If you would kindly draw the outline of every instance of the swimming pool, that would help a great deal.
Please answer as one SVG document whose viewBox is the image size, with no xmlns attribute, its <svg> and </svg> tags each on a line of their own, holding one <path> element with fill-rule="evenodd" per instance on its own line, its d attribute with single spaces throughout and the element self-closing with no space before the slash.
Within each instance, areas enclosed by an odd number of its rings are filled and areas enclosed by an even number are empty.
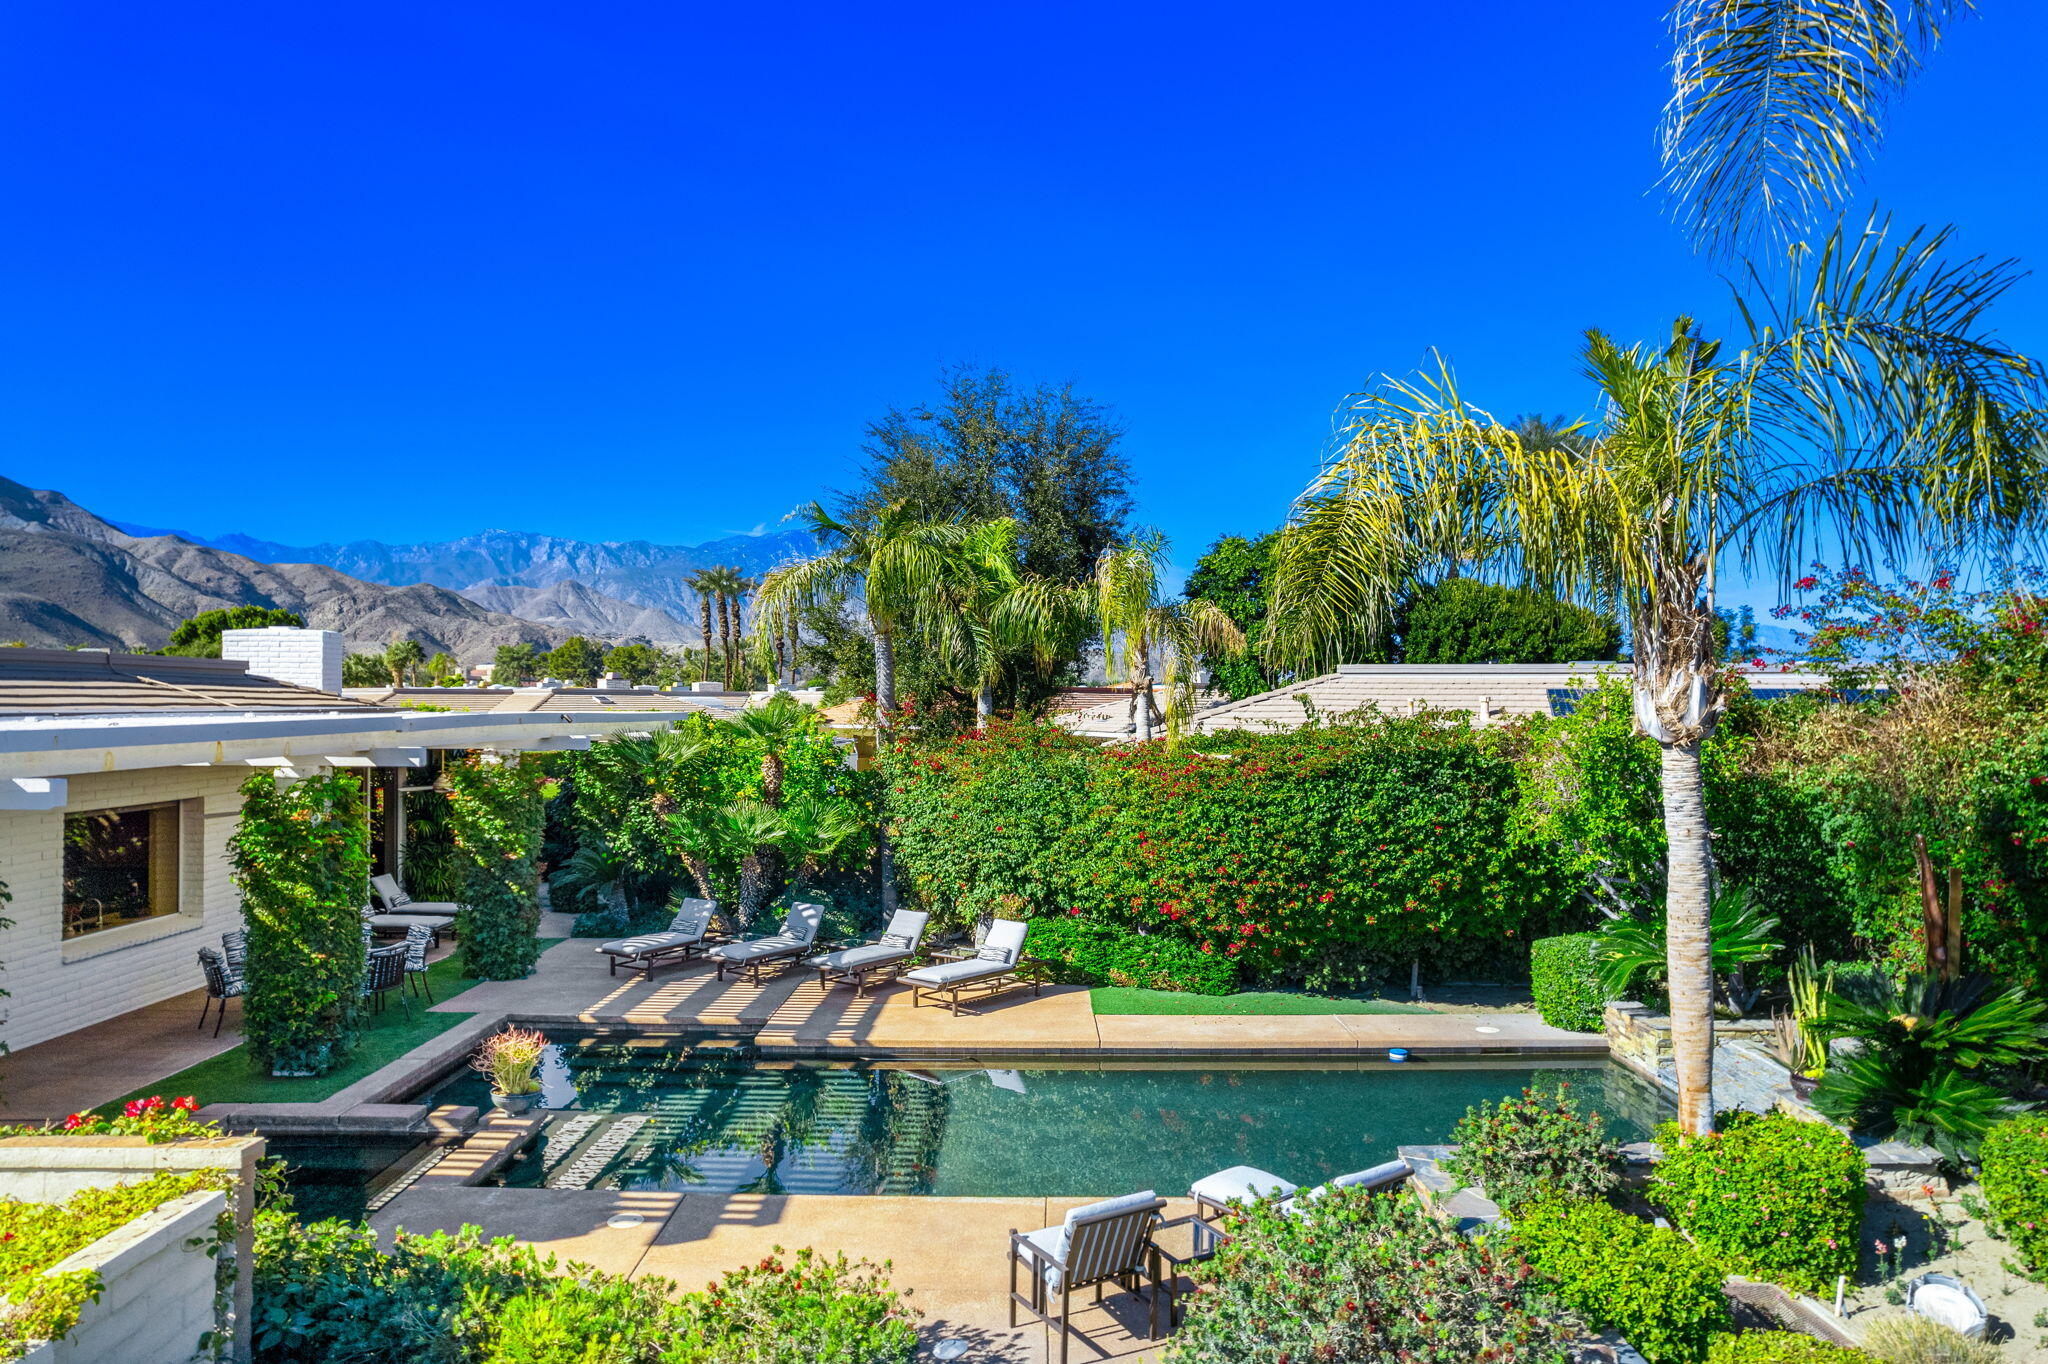
<svg viewBox="0 0 2048 1364">
<path fill-rule="evenodd" d="M 1404 1065 L 1032 1062 L 1008 1066 L 771 1060 L 737 1040 L 596 1036 L 552 1044 L 542 1074 L 548 1125 L 540 1141 L 507 1169 L 502 1182 L 513 1186 L 717 1192 L 986 1196 L 1083 1196 L 1146 1187 L 1177 1191 L 1218 1168 L 1249 1163 L 1303 1184 L 1380 1162 L 1400 1145 L 1441 1142 L 1469 1105 L 1536 1085 L 1564 1084 L 1605 1116 L 1618 1139 L 1641 1138 L 1659 1115 L 1654 1092 L 1620 1067 L 1479 1067 L 1441 1062 Z M 424 1102 L 489 1105 L 483 1077 L 464 1071 L 431 1089 Z"/>
</svg>

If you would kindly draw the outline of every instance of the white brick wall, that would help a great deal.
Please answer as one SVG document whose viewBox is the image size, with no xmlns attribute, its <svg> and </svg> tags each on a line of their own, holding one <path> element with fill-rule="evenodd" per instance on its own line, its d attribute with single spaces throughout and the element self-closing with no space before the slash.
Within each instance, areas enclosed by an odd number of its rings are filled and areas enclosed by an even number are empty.
<svg viewBox="0 0 2048 1364">
<path fill-rule="evenodd" d="M 222 633 L 222 658 L 248 661 L 249 672 L 337 694 L 341 691 L 344 649 L 343 638 L 339 632 L 286 627 L 227 630 Z"/>
<path fill-rule="evenodd" d="M 133 1221 L 54 1266 L 52 1273 L 91 1268 L 99 1272 L 105 1285 L 98 1299 L 84 1308 L 76 1325 L 61 1339 L 27 1355 L 23 1364 L 184 1364 L 203 1356 L 201 1340 L 219 1327 L 215 1294 L 215 1259 L 207 1253 L 216 1218 L 227 1208 L 225 1196 L 220 1191 L 204 1191 L 180 1197 Z"/>
<path fill-rule="evenodd" d="M 168 801 L 181 801 L 180 913 L 63 941 L 62 932 L 63 812 L 0 812 L 0 876 L 14 897 L 3 911 L 14 926 L 0 932 L 0 984 L 12 997 L 0 1001 L 0 1037 L 16 1050 L 202 986 L 195 950 L 202 945 L 218 946 L 220 933 L 242 926 L 240 902 L 229 873 L 227 845 L 240 811 L 239 783 L 248 775 L 246 768 L 171 768 L 75 776 L 70 779 L 67 809 L 75 811 Z"/>
</svg>

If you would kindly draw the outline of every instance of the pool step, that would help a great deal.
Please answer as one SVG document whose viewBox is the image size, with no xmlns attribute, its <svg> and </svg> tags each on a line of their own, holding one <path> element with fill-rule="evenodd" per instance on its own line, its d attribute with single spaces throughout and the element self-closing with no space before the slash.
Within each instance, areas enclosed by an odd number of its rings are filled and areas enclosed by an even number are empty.
<svg viewBox="0 0 2048 1364">
<path fill-rule="evenodd" d="M 649 1120 L 644 1115 L 628 1115 L 615 1119 L 594 1142 L 565 1169 L 547 1180 L 547 1187 L 558 1189 L 587 1189 L 594 1182 Z"/>
</svg>

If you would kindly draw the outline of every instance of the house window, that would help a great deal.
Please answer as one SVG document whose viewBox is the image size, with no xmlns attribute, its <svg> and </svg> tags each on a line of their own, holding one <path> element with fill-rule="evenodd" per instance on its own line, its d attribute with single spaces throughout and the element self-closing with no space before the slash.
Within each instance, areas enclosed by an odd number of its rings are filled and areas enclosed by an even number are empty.
<svg viewBox="0 0 2048 1364">
<path fill-rule="evenodd" d="M 67 940 L 107 929 L 178 912 L 179 808 L 177 802 L 66 814 L 65 822 L 64 897 L 63 937 Z"/>
</svg>

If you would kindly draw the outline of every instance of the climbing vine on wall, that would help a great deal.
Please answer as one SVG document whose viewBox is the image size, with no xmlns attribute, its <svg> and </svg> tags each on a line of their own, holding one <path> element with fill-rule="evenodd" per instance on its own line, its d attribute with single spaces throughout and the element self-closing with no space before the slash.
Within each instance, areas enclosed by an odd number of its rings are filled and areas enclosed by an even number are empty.
<svg viewBox="0 0 2048 1364">
<path fill-rule="evenodd" d="M 451 832 L 463 864 L 463 890 L 455 929 L 463 945 L 465 975 L 488 980 L 519 979 L 530 973 L 539 953 L 538 859 L 541 849 L 546 789 L 552 783 L 536 762 L 525 757 L 498 759 L 493 755 L 473 755 L 449 762 L 445 771 Z"/>
<path fill-rule="evenodd" d="M 370 852 L 361 781 L 355 773 L 339 772 L 282 784 L 267 770 L 252 775 L 242 788 L 243 813 L 229 850 L 249 936 L 243 1028 L 254 1059 L 281 1073 L 323 1073 L 342 1061 L 356 1043 L 364 958 L 361 909 L 367 902 Z"/>
</svg>

